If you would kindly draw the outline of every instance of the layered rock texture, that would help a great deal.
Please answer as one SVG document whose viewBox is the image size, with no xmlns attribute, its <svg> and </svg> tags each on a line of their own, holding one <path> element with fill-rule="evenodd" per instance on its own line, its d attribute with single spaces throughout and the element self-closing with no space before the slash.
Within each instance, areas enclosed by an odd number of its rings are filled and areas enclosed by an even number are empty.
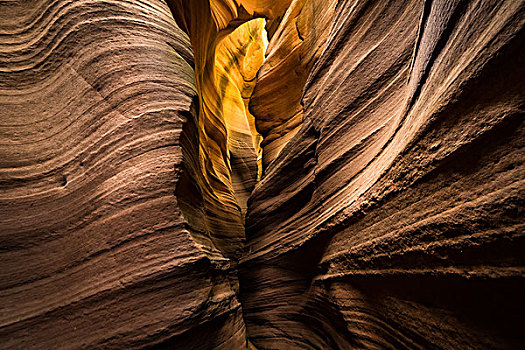
<svg viewBox="0 0 525 350">
<path fill-rule="evenodd" d="M 523 110 L 525 99 L 524 44 L 525 1 L 517 0 L 338 0 L 150 0 L 0 1 L 0 348 L 5 349 L 467 349 L 520 349 L 525 345 L 522 329 L 525 323 L 524 156 Z"/>
<path fill-rule="evenodd" d="M 304 117 L 301 102 L 302 92 L 310 71 L 323 50 L 327 37 L 336 1 L 332 0 L 296 0 L 291 3 L 276 31 L 270 34 L 271 44 L 268 48 L 266 59 L 259 72 L 255 90 L 250 99 L 250 110 L 255 114 L 257 130 L 264 138 L 261 145 L 264 150 L 263 155 L 263 164 L 265 168 L 277 157 L 284 146 L 299 130 Z"/>
<path fill-rule="evenodd" d="M 259 348 L 518 348 L 524 346 L 519 329 L 523 323 L 523 216 L 523 107 L 525 87 L 523 53 L 523 2 L 517 1 L 338 1 L 326 47 L 309 74 L 302 98 L 304 113 L 302 127 L 270 165 L 254 191 L 246 222 L 247 252 L 241 263 L 241 295 L 249 337 Z"/>
</svg>

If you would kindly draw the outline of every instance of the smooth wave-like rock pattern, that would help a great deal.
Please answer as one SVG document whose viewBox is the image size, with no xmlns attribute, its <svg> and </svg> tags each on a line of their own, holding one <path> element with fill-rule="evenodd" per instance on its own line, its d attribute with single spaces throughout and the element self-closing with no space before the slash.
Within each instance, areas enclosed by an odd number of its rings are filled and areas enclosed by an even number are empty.
<svg viewBox="0 0 525 350">
<path fill-rule="evenodd" d="M 256 182 L 262 174 L 262 149 L 260 145 L 263 137 L 256 131 L 255 119 L 248 109 L 248 104 L 256 83 L 256 75 L 264 60 L 267 43 L 265 32 L 265 20 L 261 18 L 249 21 L 240 26 L 220 41 L 216 48 L 215 67 L 215 81 L 220 92 L 220 100 L 226 128 L 232 183 L 237 202 L 241 209 L 243 219 L 246 212 L 247 201 Z"/>
<path fill-rule="evenodd" d="M 236 274 L 223 260 L 215 261 L 197 244 L 183 219 L 174 192 L 182 171 L 181 133 L 186 120 L 192 118 L 191 105 L 196 96 L 193 54 L 188 36 L 178 28 L 167 5 L 161 1 L 6 1 L 0 2 L 0 248 L 0 349 L 49 349 L 142 348 L 163 342 L 167 348 L 212 347 L 241 348 L 246 342 L 240 306 L 236 296 Z"/>
<path fill-rule="evenodd" d="M 266 168 L 279 154 L 283 147 L 290 141 L 300 128 L 303 118 L 303 108 L 301 104 L 302 92 L 310 71 L 323 50 L 328 34 L 336 2 L 332 0 L 295 0 L 290 5 L 278 27 L 271 37 L 265 60 L 258 74 L 256 86 L 250 100 L 250 111 L 255 115 L 257 130 L 263 137 L 262 146 L 262 167 Z"/>
<path fill-rule="evenodd" d="M 266 0 L 244 0 L 239 2 L 228 0 L 209 1 L 205 0 L 186 1 L 182 0 L 170 0 L 168 3 L 178 24 L 190 37 L 195 60 L 195 73 L 198 101 L 195 107 L 196 112 L 189 132 L 194 138 L 187 147 L 185 167 L 192 180 L 184 181 L 179 191 L 189 192 L 191 198 L 183 206 L 184 215 L 191 224 L 193 235 L 200 245 L 212 255 L 221 256 L 236 261 L 244 249 L 244 219 L 247 199 L 260 173 L 258 168 L 259 144 L 249 112 L 240 106 L 251 93 L 254 84 L 253 77 L 261 64 L 264 42 L 262 23 L 258 20 L 239 28 L 244 23 L 256 17 L 264 17 L 271 21 L 275 13 L 286 11 L 286 1 Z M 247 85 L 241 84 L 239 75 L 245 73 Z M 248 52 L 251 57 L 246 58 Z"/>
<path fill-rule="evenodd" d="M 523 189 L 523 126 L 524 80 L 523 47 L 524 1 L 343 1 L 337 4 L 326 47 L 308 77 L 303 96 L 304 118 L 301 128 L 269 166 L 251 198 L 246 221 L 247 252 L 241 262 L 240 294 L 249 338 L 260 349 L 441 348 L 518 348 L 524 345 L 520 329 L 525 304 L 519 294 L 524 290 Z"/>
<path fill-rule="evenodd" d="M 521 0 L 165 0 L 40 0 L 0 2 L 0 349 L 518 349 L 523 347 L 525 273 L 523 111 L 525 99 L 524 48 L 525 1 Z"/>
</svg>

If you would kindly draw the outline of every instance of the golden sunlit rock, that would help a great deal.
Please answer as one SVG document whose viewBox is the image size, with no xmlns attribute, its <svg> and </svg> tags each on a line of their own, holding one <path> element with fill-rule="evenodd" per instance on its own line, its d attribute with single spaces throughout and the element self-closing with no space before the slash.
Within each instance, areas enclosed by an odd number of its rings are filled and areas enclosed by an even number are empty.
<svg viewBox="0 0 525 350">
<path fill-rule="evenodd" d="M 491 349 L 522 349 L 525 308 L 524 163 L 525 47 L 525 0 L 74 0 L 0 1 L 0 349 Z"/>
<path fill-rule="evenodd" d="M 250 110 L 255 115 L 257 129 L 264 139 L 262 143 L 263 151 L 263 168 L 267 167 L 278 155 L 287 142 L 295 135 L 301 126 L 303 119 L 303 109 L 301 102 L 304 86 L 315 61 L 321 54 L 327 40 L 336 0 L 294 0 L 286 12 L 276 31 L 271 38 L 267 53 L 267 57 L 259 73 L 255 90 L 250 102 Z"/>
<path fill-rule="evenodd" d="M 219 95 L 218 103 L 225 123 L 227 135 L 227 145 L 229 153 L 229 165 L 231 170 L 232 184 L 237 201 L 244 215 L 246 208 L 246 203 L 256 181 L 260 176 L 262 169 L 262 150 L 260 146 L 262 138 L 255 128 L 255 119 L 249 112 L 247 107 L 253 90 L 255 86 L 257 73 L 264 60 L 264 56 L 267 44 L 266 34 L 264 29 L 265 19 L 256 19 L 243 24 L 225 37 L 221 39 L 216 49 L 214 81 Z"/>
<path fill-rule="evenodd" d="M 194 113 L 189 123 L 195 123 L 191 133 L 198 133 L 192 144 L 184 143 L 186 159 L 186 183 L 190 183 L 201 196 L 197 204 L 193 195 L 182 196 L 181 210 L 192 226 L 194 238 L 211 254 L 223 255 L 230 258 L 238 256 L 243 246 L 244 234 L 244 217 L 247 199 L 261 172 L 261 139 L 255 129 L 254 120 L 246 107 L 255 83 L 255 76 L 263 60 L 267 43 L 264 31 L 264 18 L 242 23 L 257 14 L 257 2 L 247 2 L 238 8 L 234 2 L 220 1 L 210 3 L 206 1 L 184 2 L 173 1 L 169 3 L 174 11 L 176 20 L 189 34 L 195 58 L 195 74 L 198 98 Z"/>
</svg>

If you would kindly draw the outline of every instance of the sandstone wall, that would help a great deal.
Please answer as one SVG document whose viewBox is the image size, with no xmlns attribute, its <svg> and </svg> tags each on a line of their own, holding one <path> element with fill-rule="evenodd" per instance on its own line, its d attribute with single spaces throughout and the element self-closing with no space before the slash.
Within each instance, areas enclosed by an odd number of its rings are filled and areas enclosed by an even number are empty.
<svg viewBox="0 0 525 350">
<path fill-rule="evenodd" d="M 308 77 L 302 101 L 305 116 L 300 129 L 265 170 L 265 175 L 252 194 L 246 223 L 247 249 L 241 264 L 241 296 L 248 336 L 259 348 L 381 348 L 520 348 L 523 344 L 519 329 L 523 321 L 524 304 L 520 295 L 524 289 L 523 188 L 523 113 L 524 91 L 523 37 L 524 5 L 522 1 L 433 1 L 341 1 L 337 4 L 326 47 Z"/>
<path fill-rule="evenodd" d="M 167 0 L 0 1 L 0 349 L 245 349 L 464 349 L 522 348 L 525 309 L 523 211 L 524 198 L 523 111 L 525 97 L 524 44 L 525 1 L 519 0 L 338 0 Z"/>
</svg>

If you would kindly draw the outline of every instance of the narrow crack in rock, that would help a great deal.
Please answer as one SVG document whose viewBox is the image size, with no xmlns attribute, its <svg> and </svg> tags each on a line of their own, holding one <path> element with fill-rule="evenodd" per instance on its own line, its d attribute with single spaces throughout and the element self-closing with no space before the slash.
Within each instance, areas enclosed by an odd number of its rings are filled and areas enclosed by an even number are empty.
<svg viewBox="0 0 525 350">
<path fill-rule="evenodd" d="M 38 0 L 0 2 L 0 349 L 522 349 L 525 308 L 524 163 L 525 47 L 525 0 L 147 0 Z"/>
</svg>

